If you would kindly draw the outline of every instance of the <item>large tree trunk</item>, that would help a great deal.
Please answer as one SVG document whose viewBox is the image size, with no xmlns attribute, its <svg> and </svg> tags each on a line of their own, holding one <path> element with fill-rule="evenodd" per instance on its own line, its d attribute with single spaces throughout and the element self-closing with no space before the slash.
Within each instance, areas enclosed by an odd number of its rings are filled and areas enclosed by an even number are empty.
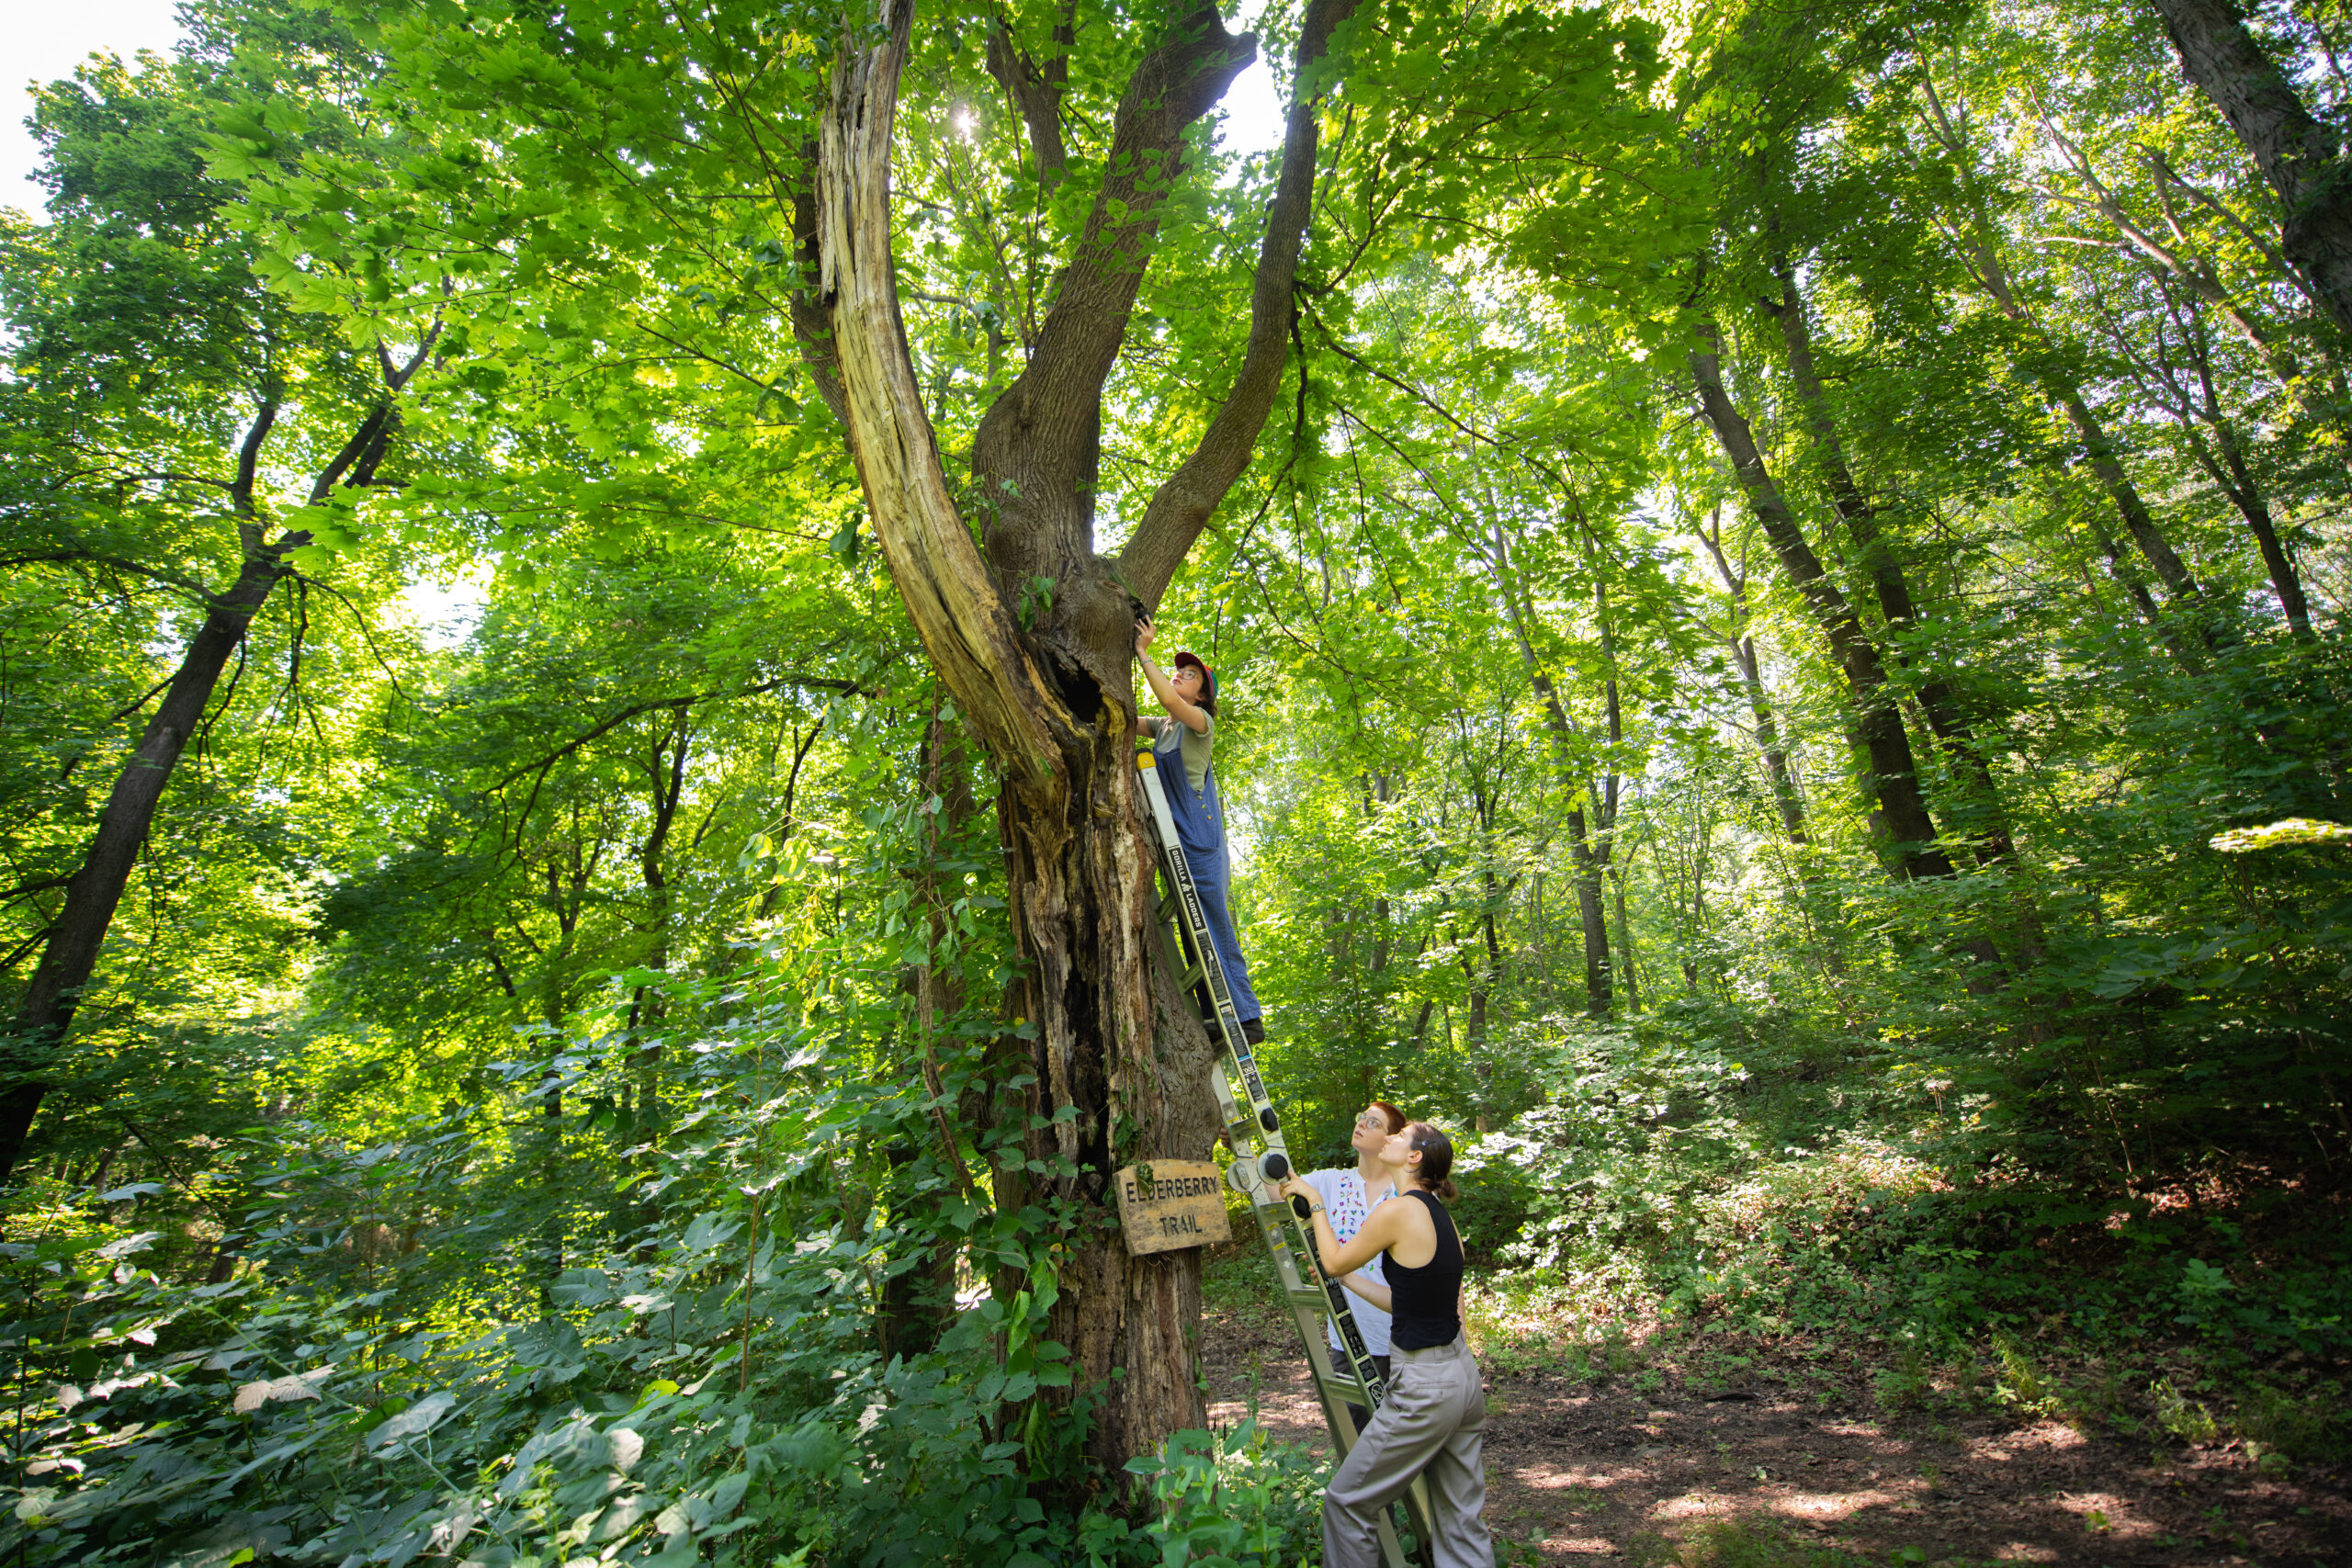
<svg viewBox="0 0 2352 1568">
<path fill-rule="evenodd" d="M 1909 738 L 1876 649 L 1859 623 L 1851 605 L 1825 571 L 1764 462 L 1747 420 L 1731 402 L 1721 379 L 1719 331 L 1712 321 L 1698 323 L 1699 344 L 1689 357 L 1702 409 L 1783 570 L 1803 598 L 1849 687 L 1856 727 L 1870 762 L 1871 782 L 1905 875 L 1950 876 L 1955 868 L 1937 842 L 1939 835 L 1921 786 Z"/>
<path fill-rule="evenodd" d="M 2154 0 L 2188 76 L 2219 108 L 2283 204 L 2282 247 L 2289 259 L 2301 270 L 2340 332 L 2352 335 L 2352 193 L 2339 140 L 2311 113 L 2282 72 L 2260 46 L 2229 0 Z"/>
<path fill-rule="evenodd" d="M 975 491 L 990 498 L 984 557 L 955 503 L 910 360 L 892 278 L 889 160 L 899 81 L 912 29 L 912 0 L 885 0 L 881 41 L 842 53 L 819 151 L 814 197 L 795 218 L 816 283 L 793 311 L 809 367 L 843 423 L 893 580 L 941 680 L 1003 774 L 998 807 L 1021 972 L 1013 1012 L 1032 1026 L 1029 1154 L 1048 1174 L 1000 1169 L 995 1196 L 1004 1213 L 1046 1198 L 1072 1206 L 1047 1333 L 1070 1349 L 1079 1383 L 1093 1397 L 1088 1451 L 1110 1470 L 1205 1416 L 1193 1375 L 1200 1295 L 1196 1251 L 1130 1258 L 1108 1213 L 1114 1169 L 1138 1159 L 1204 1156 L 1217 1130 L 1208 1037 L 1168 964 L 1152 905 L 1153 865 L 1136 802 L 1129 590 L 1154 604 L 1217 502 L 1243 469 L 1282 379 L 1292 286 L 1308 215 L 1318 135 L 1313 102 L 1295 103 L 1257 272 L 1245 362 L 1199 446 L 1155 496 L 1117 568 L 1094 553 L 1091 513 L 1103 384 L 1118 353 L 1167 191 L 1181 168 L 1183 132 L 1254 56 L 1254 39 L 1228 36 L 1212 9 L 1182 18 L 1138 66 L 1115 115 L 1108 170 L 1024 369 L 982 419 L 974 447 Z M 990 51 L 1034 130 L 1055 122 L 1058 86 L 1006 43 Z M 1302 68 L 1317 61 L 1352 0 L 1311 5 L 1297 50 Z M 1008 598 L 1038 577 L 1054 583 L 1051 613 L 1032 631 L 1015 626 Z"/>
</svg>

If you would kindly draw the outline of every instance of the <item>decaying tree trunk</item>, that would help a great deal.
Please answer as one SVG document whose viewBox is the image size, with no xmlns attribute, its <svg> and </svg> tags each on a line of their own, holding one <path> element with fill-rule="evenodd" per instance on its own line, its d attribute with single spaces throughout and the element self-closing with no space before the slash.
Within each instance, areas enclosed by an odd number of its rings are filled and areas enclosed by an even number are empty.
<svg viewBox="0 0 2352 1568">
<path fill-rule="evenodd" d="M 899 83 L 913 27 L 912 0 L 884 0 L 881 42 L 843 51 L 817 154 L 813 191 L 795 216 L 809 284 L 793 309 L 808 365 L 844 424 L 877 535 L 915 628 L 968 728 L 1001 772 L 999 810 L 1023 979 L 1015 1013 L 1035 1028 L 1029 1154 L 1052 1174 L 997 1173 L 1000 1206 L 1047 1203 L 1069 1214 L 1049 1333 L 1070 1349 L 1080 1384 L 1093 1396 L 1089 1451 L 1111 1468 L 1205 1416 L 1193 1379 L 1200 1287 L 1197 1252 L 1129 1258 L 1108 1213 L 1113 1171 L 1137 1159 L 1204 1156 L 1216 1132 L 1209 1041 L 1166 961 L 1152 908 L 1152 863 L 1136 803 L 1129 592 L 1155 605 L 1213 510 L 1245 467 L 1280 385 L 1319 139 L 1315 104 L 1295 102 L 1255 276 L 1250 344 L 1242 366 L 1200 446 L 1159 490 L 1117 562 L 1095 552 L 1092 509 L 1103 384 L 1118 355 L 1167 194 L 1182 164 L 1184 133 L 1255 56 L 1255 39 L 1227 34 L 1213 8 L 1179 19 L 1136 67 L 1117 110 L 1102 186 L 1022 373 L 983 416 L 972 457 L 985 555 L 956 504 L 908 353 L 892 276 L 889 161 Z M 1068 155 L 1057 129 L 1061 79 L 1001 39 L 989 54 L 1036 142 L 1041 176 L 1057 179 Z M 1297 57 L 1303 73 L 1317 63 L 1353 0 L 1317 0 L 1306 15 Z M 1051 604 L 1020 626 L 1010 604 Z"/>
</svg>

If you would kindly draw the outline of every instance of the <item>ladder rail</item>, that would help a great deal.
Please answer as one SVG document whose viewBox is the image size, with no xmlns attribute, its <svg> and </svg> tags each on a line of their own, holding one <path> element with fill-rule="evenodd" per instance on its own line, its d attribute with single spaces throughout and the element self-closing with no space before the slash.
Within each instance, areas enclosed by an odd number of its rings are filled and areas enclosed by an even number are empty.
<svg viewBox="0 0 2352 1568">
<path fill-rule="evenodd" d="M 1231 993 L 1210 936 L 1204 905 L 1176 832 L 1158 769 L 1149 754 L 1138 754 L 1138 771 L 1162 876 L 1171 891 L 1160 912 L 1176 928 L 1180 954 L 1193 961 L 1184 977 L 1203 1009 L 1203 1021 L 1222 1043 L 1219 1071 L 1211 1077 L 1228 1145 L 1236 1156 L 1227 1179 L 1251 1204 L 1252 1213 L 1308 1359 L 1309 1371 L 1337 1450 L 1344 1459 L 1361 1435 L 1351 1407 L 1376 1411 L 1386 1397 L 1386 1384 L 1362 1336 L 1344 1286 L 1323 1269 L 1304 1200 L 1283 1201 L 1274 1184 L 1295 1171 L 1276 1109 L 1234 1008 Z M 1426 1481 L 1417 1476 L 1402 1501 L 1425 1555 L 1431 1538 Z M 1384 1568 L 1406 1568 L 1408 1559 L 1385 1510 L 1377 1529 Z M 1338 1337 L 1346 1370 L 1334 1363 L 1329 1339 Z M 1235 1093 L 1236 1081 L 1250 1101 L 1246 1111 Z M 1242 1137 L 1256 1145 L 1255 1156 L 1244 1152 Z"/>
</svg>

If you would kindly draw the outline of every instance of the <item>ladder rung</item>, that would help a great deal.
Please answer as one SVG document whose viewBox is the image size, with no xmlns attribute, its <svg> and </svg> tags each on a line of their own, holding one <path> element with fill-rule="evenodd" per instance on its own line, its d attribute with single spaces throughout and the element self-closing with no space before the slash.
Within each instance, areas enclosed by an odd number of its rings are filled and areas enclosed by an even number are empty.
<svg viewBox="0 0 2352 1568">
<path fill-rule="evenodd" d="M 1236 1156 L 1251 1145 L 1265 1146 L 1254 1111 L 1270 1100 L 1222 983 L 1211 984 L 1212 947 L 1205 930 L 1192 918 L 1197 890 L 1182 858 L 1156 765 L 1138 757 L 1142 791 L 1167 896 L 1156 902 L 1157 914 L 1179 938 L 1179 960 L 1193 958 L 1181 981 L 1201 1010 L 1202 1021 L 1224 1059 L 1216 1075 L 1220 1118 Z M 1287 1202 L 1265 1184 L 1247 1189 L 1272 1267 L 1305 1340 L 1310 1370 L 1332 1363 L 1323 1348 L 1326 1325 L 1351 1328 L 1351 1309 L 1339 1293 L 1305 1280 L 1310 1260 L 1297 1249 Z M 1370 1404 L 1367 1382 L 1351 1368 L 1314 1372 L 1320 1393 L 1344 1405 Z M 1385 1508 L 1376 1524 L 1382 1568 L 1407 1568 L 1407 1561 Z M 1403 1500 L 1408 1515 L 1424 1542 L 1430 1538 L 1426 1483 L 1417 1480 Z M 1335 1448 L 1352 1449 L 1352 1424 L 1340 1412 L 1326 1407 Z M 1247 1094 L 1240 1096 L 1223 1070 L 1228 1065 Z M 1351 1332 L 1349 1343 L 1362 1349 Z"/>
</svg>

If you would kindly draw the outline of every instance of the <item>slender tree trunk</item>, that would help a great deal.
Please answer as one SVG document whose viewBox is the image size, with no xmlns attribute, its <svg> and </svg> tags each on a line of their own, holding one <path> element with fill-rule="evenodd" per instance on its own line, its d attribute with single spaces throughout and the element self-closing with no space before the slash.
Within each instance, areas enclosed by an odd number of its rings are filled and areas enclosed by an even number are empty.
<svg viewBox="0 0 2352 1568">
<path fill-rule="evenodd" d="M 2253 536 L 2292 635 L 2307 640 L 2313 635 L 2308 603 L 2298 573 L 2286 550 L 2266 497 L 2251 468 L 2238 428 L 2223 411 L 2213 376 L 2208 340 L 2192 307 L 2186 323 L 2188 353 L 2199 392 L 2197 413 L 2214 436 L 2210 447 L 2185 418 L 2195 457 L 2239 513 Z"/>
<path fill-rule="evenodd" d="M 2198 586 L 2169 544 L 2120 459 L 2119 454 L 2074 381 L 2046 364 L 2030 371 L 2046 399 L 2062 411 L 2075 429 L 2092 472 L 2124 522 L 2125 531 L 2172 595 L 2192 601 L 2200 597 Z M 2013 288 L 1999 251 L 1988 236 L 1990 229 L 1977 188 L 1973 150 L 1946 111 L 1931 79 L 1924 84 L 1929 128 L 1954 160 L 1970 198 L 1964 231 L 1951 235 L 1987 294 L 2005 315 L 2050 344 L 2052 338 Z M 2101 532 L 2101 541 L 2114 573 L 2138 604 L 2154 608 L 2145 587 L 2123 568 L 2113 540 Z M 2195 673 L 2195 658 L 2167 632 L 2165 638 L 2184 665 Z"/>
<path fill-rule="evenodd" d="M 1623 867 L 1612 867 L 1610 873 L 1616 924 L 1616 942 L 1619 968 L 1624 983 L 1625 1010 L 1628 1014 L 1638 1014 L 1642 1009 L 1637 968 L 1629 916 Z"/>
<path fill-rule="evenodd" d="M 2340 140 L 2312 114 L 2280 68 L 2262 48 L 2229 0 L 2154 0 L 2188 76 L 2218 107 L 2283 204 L 2281 240 L 2286 256 L 2303 273 L 2340 332 L 2352 335 L 2352 193 Z"/>
<path fill-rule="evenodd" d="M 66 897 L 7 1032 L 6 1064 L 10 1085 L 0 1095 L 0 1184 L 14 1171 L 50 1083 L 45 1079 L 96 968 L 107 931 L 176 764 L 200 726 L 227 662 L 243 641 L 251 620 L 286 571 L 284 552 L 310 542 L 308 533 L 290 534 L 265 546 L 252 499 L 261 453 L 279 412 L 275 401 L 265 403 L 243 443 L 232 495 L 245 561 L 231 588 L 215 597 L 140 741 L 115 782 L 79 871 L 68 885 Z"/>
<path fill-rule="evenodd" d="M 1745 592 L 1747 576 L 1745 547 L 1738 568 L 1735 568 L 1722 540 L 1719 506 L 1700 536 L 1717 566 L 1730 600 L 1732 623 L 1726 642 L 1741 676 L 1765 775 L 1791 845 L 1803 847 L 1810 842 L 1803 798 L 1779 735 L 1777 719 L 1760 676 L 1760 663 L 1753 637 L 1747 633 L 1750 620 Z"/>
<path fill-rule="evenodd" d="M 1566 815 L 1582 936 L 1587 1010 L 1591 1018 L 1607 1018 L 1614 1009 L 1613 973 L 1602 886 L 1602 871 L 1589 843 L 1585 814 L 1580 804 L 1570 808 Z M 1558 708 L 1557 696 L 1545 694 L 1547 710 Z M 1571 778 L 1563 780 L 1564 787 L 1581 789 L 1581 781 Z"/>
<path fill-rule="evenodd" d="M 1787 837 L 1792 846 L 1804 846 L 1810 843 L 1804 802 L 1778 734 L 1776 716 L 1760 677 L 1760 666 L 1752 637 L 1739 637 L 1729 646 L 1740 671 L 1757 736 L 1763 768 Z"/>
<path fill-rule="evenodd" d="M 1574 760 L 1576 727 L 1549 674 L 1543 669 L 1532 646 L 1532 608 L 1510 558 L 1506 537 L 1498 520 L 1490 526 L 1485 542 L 1531 685 L 1544 703 L 1546 728 L 1552 742 L 1557 783 L 1566 802 L 1565 818 L 1582 933 L 1587 1012 L 1594 1018 L 1607 1018 L 1614 1008 L 1613 973 L 1603 888 L 1605 848 L 1596 849 L 1583 806 L 1589 786 Z"/>
<path fill-rule="evenodd" d="M 1698 325 L 1701 344 L 1689 358 L 1704 414 L 1783 570 L 1799 592 L 1844 675 L 1852 699 L 1855 723 L 1869 759 L 1871 784 L 1906 876 L 1951 876 L 1954 867 L 1937 843 L 1939 834 L 1921 787 L 1909 738 L 1877 652 L 1843 594 L 1829 579 L 1771 477 L 1747 421 L 1729 400 L 1720 375 L 1720 334 L 1713 321 Z"/>
<path fill-rule="evenodd" d="M 692 708 L 683 705 L 671 716 L 673 723 L 658 737 L 646 766 L 652 820 L 639 851 L 640 881 L 647 897 L 650 937 L 640 966 L 656 974 L 667 971 L 673 910 L 665 861 L 666 850 L 682 801 L 692 727 Z M 628 1134 L 631 1145 L 645 1151 L 639 1157 L 641 1176 L 650 1177 L 665 1121 L 662 1098 L 662 1047 L 658 1032 L 667 1006 L 656 986 L 641 985 L 634 989 L 626 1028 L 636 1111 Z M 649 1198 L 639 1206 L 637 1220 L 649 1232 L 660 1216 L 656 1201 Z M 640 1256 L 651 1262 L 650 1250 Z"/>
<path fill-rule="evenodd" d="M 1781 325 L 1792 380 L 1804 409 L 1817 462 L 1836 509 L 1860 555 L 1888 630 L 1890 649 L 1897 663 L 1908 670 L 1914 660 L 1908 644 L 1919 634 L 1919 619 L 1905 571 L 1884 535 L 1877 513 L 1849 468 L 1829 401 L 1815 368 L 1807 310 L 1792 270 L 1784 263 L 1777 269 L 1782 297 L 1765 307 Z M 1957 696 L 1942 675 L 1929 668 L 1915 673 L 1914 689 L 1927 727 L 1946 754 L 1954 775 L 1971 796 L 1983 824 L 1975 849 L 1981 863 L 1991 864 L 2014 859 L 2014 848 L 1993 771 Z"/>
</svg>

